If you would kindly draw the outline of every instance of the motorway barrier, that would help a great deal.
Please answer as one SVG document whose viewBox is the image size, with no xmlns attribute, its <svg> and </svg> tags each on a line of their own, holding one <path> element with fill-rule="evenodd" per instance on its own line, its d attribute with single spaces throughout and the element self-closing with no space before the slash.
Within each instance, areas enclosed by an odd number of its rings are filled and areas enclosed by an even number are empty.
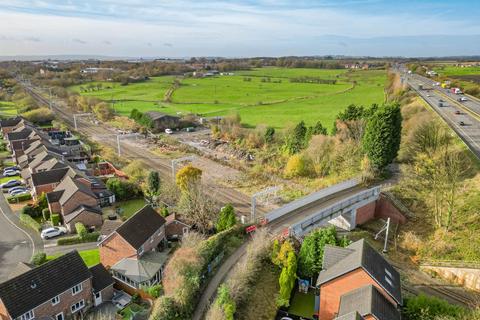
<svg viewBox="0 0 480 320">
<path fill-rule="evenodd" d="M 348 189 L 356 186 L 360 184 L 360 180 L 355 178 L 350 180 L 345 181 L 320 190 L 304 197 L 291 202 L 266 214 L 264 218 L 263 224 L 269 223 L 283 216 L 308 205 L 323 198 L 330 196 L 334 194 Z"/>
</svg>

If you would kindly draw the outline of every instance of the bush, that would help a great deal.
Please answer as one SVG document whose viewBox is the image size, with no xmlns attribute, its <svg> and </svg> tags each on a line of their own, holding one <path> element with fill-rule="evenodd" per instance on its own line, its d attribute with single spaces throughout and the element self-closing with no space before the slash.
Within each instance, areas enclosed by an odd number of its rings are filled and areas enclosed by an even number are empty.
<svg viewBox="0 0 480 320">
<path fill-rule="evenodd" d="M 87 233 L 83 239 L 78 236 L 67 237 L 57 240 L 57 245 L 67 245 L 84 243 L 91 242 L 96 242 L 100 236 L 100 232 L 94 232 L 90 233 Z"/>
<path fill-rule="evenodd" d="M 79 238 L 83 240 L 87 235 L 88 232 L 84 224 L 80 222 L 76 222 L 78 223 L 75 223 L 75 228 Z"/>
<path fill-rule="evenodd" d="M 41 225 L 36 221 L 29 215 L 22 213 L 20 213 L 19 216 L 20 221 L 23 223 L 27 226 L 33 229 L 38 232 L 41 231 Z"/>
<path fill-rule="evenodd" d="M 427 296 L 421 293 L 419 296 L 406 298 L 405 305 L 402 312 L 406 320 L 422 320 L 433 319 L 438 316 L 452 317 L 456 319 L 463 315 L 466 311 L 464 309 L 456 305 L 453 305 L 444 300 L 435 297 Z"/>
<path fill-rule="evenodd" d="M 32 264 L 36 266 L 40 266 L 41 265 L 47 261 L 46 256 L 47 255 L 43 252 L 37 252 L 32 258 L 30 262 Z"/>
<path fill-rule="evenodd" d="M 291 178 L 299 176 L 306 176 L 312 171 L 311 168 L 311 161 L 306 157 L 307 156 L 295 154 L 297 155 L 292 155 L 289 159 L 285 168 L 284 173 L 287 178 Z"/>
<path fill-rule="evenodd" d="M 109 178 L 106 183 L 107 188 L 115 194 L 117 200 L 127 200 L 137 198 L 141 193 L 140 189 L 136 184 L 116 178 Z"/>
<path fill-rule="evenodd" d="M 54 121 L 54 116 L 53 112 L 49 109 L 45 107 L 40 108 L 36 109 L 23 113 L 22 116 L 27 120 L 36 124 L 43 124 L 50 123 L 53 119 Z"/>
<path fill-rule="evenodd" d="M 50 215 L 50 219 L 53 226 L 55 226 L 59 225 L 60 221 L 60 216 L 61 215 L 57 214 L 54 213 Z"/>
<path fill-rule="evenodd" d="M 161 216 L 166 217 L 170 214 L 169 213 L 168 208 L 164 207 L 162 209 L 161 207 L 160 214 Z"/>
<path fill-rule="evenodd" d="M 156 284 L 158 285 L 154 285 L 147 288 L 146 291 L 150 296 L 154 298 L 158 298 L 162 293 L 163 292 L 163 288 L 161 284 Z"/>
<path fill-rule="evenodd" d="M 47 208 L 46 208 L 42 210 L 42 215 L 44 220 L 47 221 L 50 219 L 50 210 Z"/>
<path fill-rule="evenodd" d="M 31 194 L 27 193 L 28 194 L 23 194 L 15 196 L 11 196 L 7 198 L 7 201 L 10 203 L 16 203 L 29 200 L 33 198 L 32 197 Z"/>
<path fill-rule="evenodd" d="M 28 215 L 32 217 L 40 217 L 42 214 L 42 210 L 39 206 L 28 204 L 21 209 L 21 213 Z"/>
</svg>

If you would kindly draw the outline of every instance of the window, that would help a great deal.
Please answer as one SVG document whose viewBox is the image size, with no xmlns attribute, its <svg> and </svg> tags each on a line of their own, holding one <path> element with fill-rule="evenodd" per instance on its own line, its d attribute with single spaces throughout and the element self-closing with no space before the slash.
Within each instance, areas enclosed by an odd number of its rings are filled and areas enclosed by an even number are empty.
<svg viewBox="0 0 480 320">
<path fill-rule="evenodd" d="M 83 299 L 71 306 L 71 312 L 74 313 L 81 309 L 85 306 L 84 300 Z"/>
<path fill-rule="evenodd" d="M 72 288 L 72 295 L 74 295 L 82 291 L 82 285 L 81 283 L 76 285 Z"/>
<path fill-rule="evenodd" d="M 385 272 L 391 279 L 392 277 L 392 276 L 391 272 L 387 269 L 385 267 Z"/>
<path fill-rule="evenodd" d="M 64 320 L 64 318 L 63 313 L 60 313 L 56 315 L 55 320 Z"/>
<path fill-rule="evenodd" d="M 60 302 L 60 298 L 59 296 L 55 296 L 55 297 L 51 299 L 51 304 L 54 305 L 58 304 Z"/>
<path fill-rule="evenodd" d="M 34 312 L 35 311 L 31 310 L 26 313 L 22 315 L 18 318 L 16 319 L 23 320 L 29 320 L 34 319 Z"/>
<path fill-rule="evenodd" d="M 98 299 L 101 297 L 101 292 L 95 292 L 95 298 Z"/>
<path fill-rule="evenodd" d="M 393 287 L 393 284 L 391 280 L 386 276 L 385 279 L 389 285 Z"/>
</svg>

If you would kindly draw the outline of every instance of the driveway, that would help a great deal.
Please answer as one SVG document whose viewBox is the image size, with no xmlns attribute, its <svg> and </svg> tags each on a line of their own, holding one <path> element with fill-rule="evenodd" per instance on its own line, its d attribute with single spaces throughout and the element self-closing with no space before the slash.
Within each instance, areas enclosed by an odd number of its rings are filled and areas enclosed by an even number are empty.
<svg viewBox="0 0 480 320">
<path fill-rule="evenodd" d="M 11 273 L 18 262 L 29 262 L 33 254 L 35 246 L 34 243 L 38 242 L 33 232 L 15 224 L 19 224 L 18 218 L 13 214 L 4 197 L 3 194 L 0 194 L 0 282 L 7 280 L 9 274 Z"/>
</svg>

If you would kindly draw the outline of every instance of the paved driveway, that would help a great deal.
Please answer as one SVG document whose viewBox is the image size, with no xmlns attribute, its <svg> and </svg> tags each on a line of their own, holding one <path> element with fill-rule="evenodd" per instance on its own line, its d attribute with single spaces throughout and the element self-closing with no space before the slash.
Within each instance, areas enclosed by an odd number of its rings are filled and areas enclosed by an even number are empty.
<svg viewBox="0 0 480 320">
<path fill-rule="evenodd" d="M 8 275 L 11 273 L 18 262 L 29 262 L 33 253 L 33 242 L 27 232 L 16 226 L 13 222 L 15 217 L 13 217 L 10 208 L 6 202 L 4 196 L 0 194 L 0 282 L 7 280 Z"/>
</svg>

